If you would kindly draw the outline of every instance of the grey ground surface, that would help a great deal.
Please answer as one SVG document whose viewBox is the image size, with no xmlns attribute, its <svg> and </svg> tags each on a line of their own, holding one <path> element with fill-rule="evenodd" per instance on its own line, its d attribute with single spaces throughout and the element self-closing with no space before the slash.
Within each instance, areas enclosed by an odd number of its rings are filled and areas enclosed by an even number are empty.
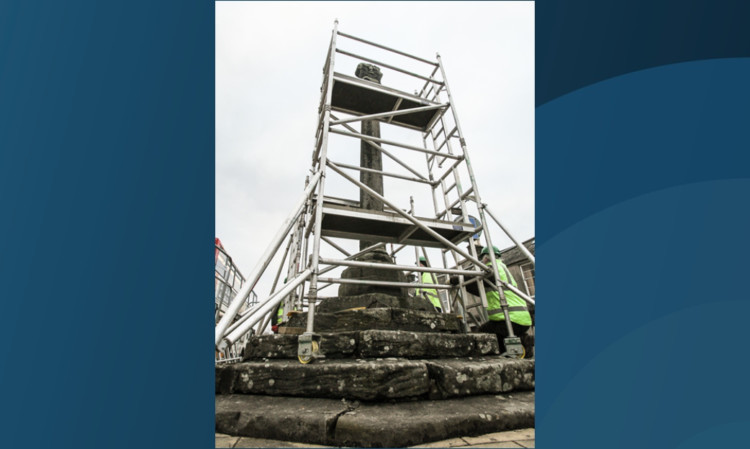
<svg viewBox="0 0 750 449">
<path fill-rule="evenodd" d="M 487 395 L 432 401 L 385 402 L 375 403 L 317 398 L 278 397 L 254 395 L 218 395 L 216 401 L 216 433 L 282 441 L 341 447 L 404 447 L 444 440 L 477 436 L 509 430 L 534 427 L 534 391 L 523 391 L 510 394 Z"/>
<path fill-rule="evenodd" d="M 535 428 L 530 428 L 493 433 L 472 437 L 468 436 L 448 439 L 410 447 L 427 448 L 451 448 L 455 447 L 470 448 L 535 448 Z M 217 433 L 215 439 L 217 448 L 262 448 L 299 447 L 336 447 L 267 439 L 231 436 Z"/>
</svg>

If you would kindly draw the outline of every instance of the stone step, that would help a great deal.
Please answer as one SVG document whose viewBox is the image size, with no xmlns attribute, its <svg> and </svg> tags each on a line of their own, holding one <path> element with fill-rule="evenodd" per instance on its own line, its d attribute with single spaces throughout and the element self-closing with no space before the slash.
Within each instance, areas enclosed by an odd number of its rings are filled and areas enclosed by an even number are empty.
<svg viewBox="0 0 750 449">
<path fill-rule="evenodd" d="M 428 311 L 435 311 L 433 305 L 425 298 L 421 296 L 416 297 L 402 296 L 398 296 L 381 293 L 368 293 L 354 296 L 342 296 L 323 299 L 316 307 L 316 312 L 323 313 L 331 313 L 350 309 L 363 307 L 368 308 L 397 308 Z"/>
<path fill-rule="evenodd" d="M 435 358 L 495 355 L 499 354 L 498 342 L 494 334 L 457 334 L 379 330 L 334 333 L 321 333 L 320 352 L 327 358 L 381 358 L 390 357 L 413 358 Z M 262 359 L 297 359 L 298 339 L 296 335 L 279 335 L 264 335 L 251 337 L 245 348 L 244 361 Z"/>
<path fill-rule="evenodd" d="M 478 357 L 480 358 L 427 360 L 426 364 L 431 382 L 430 398 L 434 399 L 467 396 L 479 394 L 504 393 L 513 391 L 530 390 L 535 390 L 535 360 L 515 359 L 500 357 Z"/>
<path fill-rule="evenodd" d="M 479 435 L 534 426 L 534 392 L 520 392 L 509 394 L 486 395 L 436 401 L 432 400 L 372 404 L 331 399 L 284 397 L 256 395 L 217 395 L 216 400 L 216 431 L 225 434 L 258 438 L 263 438 L 339 447 L 405 447 L 458 437 Z"/>
<path fill-rule="evenodd" d="M 216 393 L 225 394 L 233 393 L 357 399 L 366 400 L 376 400 L 426 396 L 429 392 L 430 385 L 427 367 L 424 362 L 401 359 L 392 359 L 379 364 L 377 359 L 365 360 L 320 360 L 304 365 L 296 360 L 271 360 L 267 362 L 245 362 L 216 368 Z"/>
<path fill-rule="evenodd" d="M 216 394 L 254 394 L 365 400 L 370 401 L 415 398 L 428 398 L 437 399 L 534 389 L 534 360 L 511 359 L 498 356 L 489 357 L 433 359 L 429 360 L 411 360 L 399 358 L 344 360 L 319 359 L 309 364 L 302 364 L 293 360 L 273 360 L 241 363 L 216 367 Z"/>
<path fill-rule="evenodd" d="M 418 332 L 443 332 L 458 333 L 462 331 L 463 325 L 461 319 L 455 314 L 397 308 L 372 308 L 357 310 L 346 310 L 330 313 L 315 313 L 314 328 L 315 333 L 328 332 L 356 331 L 372 329 L 381 330 L 400 330 Z M 286 325 L 295 328 L 306 328 L 307 314 L 294 314 Z"/>
</svg>

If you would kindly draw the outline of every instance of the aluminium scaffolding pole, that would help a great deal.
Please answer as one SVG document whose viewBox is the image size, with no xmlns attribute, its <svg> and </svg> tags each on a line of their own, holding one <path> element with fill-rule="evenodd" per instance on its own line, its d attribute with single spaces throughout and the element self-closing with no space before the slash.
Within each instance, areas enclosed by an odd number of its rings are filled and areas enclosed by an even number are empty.
<svg viewBox="0 0 750 449">
<path fill-rule="evenodd" d="M 487 304 L 484 280 L 491 280 L 498 289 L 506 322 L 513 337 L 503 288 L 515 291 L 499 277 L 494 252 L 490 252 L 491 266 L 485 265 L 479 257 L 472 236 L 483 231 L 486 246 L 493 246 L 484 212 L 497 222 L 495 216 L 483 205 L 440 56 L 433 62 L 338 31 L 338 21 L 335 22 L 324 66 L 312 159 L 313 180 L 306 186 L 301 206 L 296 208 L 282 236 L 287 234 L 296 222 L 285 257 L 289 257 L 286 277 L 292 281 L 276 291 L 281 265 L 269 297 L 230 326 L 217 326 L 216 338 L 229 342 L 243 337 L 249 326 L 260 323 L 261 328 L 271 318 L 270 309 L 282 301 L 287 309 L 294 306 L 307 313 L 304 333 L 298 337 L 298 357 L 303 364 L 319 357 L 319 336 L 315 334 L 315 309 L 322 289 L 337 284 L 363 284 L 380 286 L 435 289 L 447 293 L 447 304 L 443 304 L 443 310 L 460 311 L 465 325 L 467 317 L 477 322 L 473 315 L 468 313 L 466 284 L 477 282 L 482 312 L 486 313 Z M 349 174 L 349 170 L 396 179 L 430 191 L 435 218 L 415 216 L 412 197 L 409 212 L 404 211 L 395 202 Z M 365 79 L 335 73 L 335 65 L 339 57 L 374 63 L 391 70 L 425 81 L 421 91 L 412 94 Z M 338 161 L 331 143 L 335 136 L 357 140 L 381 152 L 408 173 L 404 174 L 364 165 L 357 166 Z M 427 76 L 362 55 L 337 48 L 337 35 L 428 64 L 431 72 Z M 432 283 L 423 282 L 411 283 L 344 278 L 325 274 L 340 267 L 358 267 L 431 274 Z M 362 209 L 362 202 L 325 196 L 330 176 L 339 176 L 386 206 L 381 212 Z M 420 252 L 428 262 L 427 267 L 359 261 L 360 255 L 391 242 L 391 257 L 394 262 L 396 253 L 407 246 L 413 246 L 418 261 Z M 422 147 L 397 139 L 369 135 L 354 129 L 348 124 L 370 121 L 421 133 Z M 331 238 L 378 242 L 358 252 L 349 251 Z M 442 267 L 431 265 L 426 248 L 441 248 Z M 424 154 L 427 175 L 407 159 L 416 152 Z M 263 261 L 248 280 L 253 286 L 271 259 L 265 256 Z M 464 189 L 459 172 L 468 172 L 471 185 Z M 331 248 L 344 255 L 344 259 L 327 257 L 322 250 L 331 252 Z M 443 281 L 449 275 L 459 276 L 459 286 Z M 449 251 L 456 263 L 455 268 L 448 268 L 447 255 Z M 479 224 L 469 219 L 469 213 L 480 216 Z M 275 251 L 281 243 L 274 240 L 269 247 Z M 446 92 L 448 101 L 440 101 L 441 92 Z M 454 151 L 455 140 L 460 141 L 460 151 Z M 469 247 L 464 250 L 459 244 L 469 241 Z M 338 118 L 333 112 L 347 114 Z M 321 249 L 321 240 L 329 244 Z M 405 155 L 403 160 L 395 155 Z"/>
<path fill-rule="evenodd" d="M 322 175 L 318 184 L 318 192 L 315 202 L 313 225 L 314 238 L 313 243 L 311 264 L 309 269 L 312 275 L 308 292 L 308 310 L 306 328 L 305 332 L 298 338 L 298 358 L 305 363 L 318 356 L 317 345 L 319 338 L 314 335 L 314 317 L 315 305 L 317 298 L 319 270 L 319 260 L 322 224 L 322 212 L 324 199 L 328 144 L 331 115 L 331 103 L 333 83 L 332 79 L 334 71 L 337 32 L 339 20 L 335 20 L 326 67 L 327 71 L 325 83 L 326 89 L 323 94 L 325 98 L 323 110 L 322 125 L 322 134 L 317 164 L 318 170 Z"/>
<path fill-rule="evenodd" d="M 486 224 L 486 219 L 480 196 L 470 158 L 469 159 L 466 143 L 457 114 L 456 104 L 453 98 L 440 55 L 436 54 L 442 76 L 447 97 L 450 104 L 455 126 L 466 165 L 474 194 L 475 200 L 479 206 L 480 221 Z M 509 335 L 506 339 L 506 348 L 508 352 L 514 353 L 523 351 L 520 341 L 515 335 L 511 323 L 509 312 L 509 307 L 502 288 L 498 288 L 500 304 Z M 500 285 L 501 281 L 493 249 L 488 251 L 496 286 Z M 485 240 L 487 248 L 493 248 L 492 240 L 489 232 L 484 232 Z M 483 287 L 483 283 L 480 282 L 478 286 Z"/>
<path fill-rule="evenodd" d="M 284 222 L 273 239 L 271 241 L 258 264 L 232 302 L 215 329 L 215 345 L 218 345 L 224 336 L 226 330 L 234 319 L 243 303 L 257 283 L 289 231 L 302 211 L 311 192 L 321 179 L 321 172 L 317 172 L 313 177 L 293 212 Z"/>
</svg>

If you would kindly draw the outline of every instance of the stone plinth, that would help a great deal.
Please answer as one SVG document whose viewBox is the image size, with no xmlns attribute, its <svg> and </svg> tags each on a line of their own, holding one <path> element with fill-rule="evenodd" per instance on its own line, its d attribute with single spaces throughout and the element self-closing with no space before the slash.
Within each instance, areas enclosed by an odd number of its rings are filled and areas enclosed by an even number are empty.
<svg viewBox="0 0 750 449">
<path fill-rule="evenodd" d="M 370 403 L 335 399 L 283 397 L 256 395 L 220 395 L 216 397 L 216 431 L 225 434 L 299 442 L 337 447 L 404 447 L 457 437 L 476 436 L 489 433 L 534 426 L 534 392 L 515 392 L 511 394 L 489 395 L 434 401 Z"/>
<path fill-rule="evenodd" d="M 534 388 L 534 361 L 494 357 L 412 360 L 401 358 L 341 359 L 319 359 L 309 364 L 301 364 L 295 360 L 265 360 L 245 362 L 216 367 L 216 393 L 221 394 L 254 394 L 307 397 L 342 398 L 353 400 L 440 399 L 530 390 Z"/>
<path fill-rule="evenodd" d="M 499 357 L 487 357 L 446 360 L 442 359 L 426 362 L 433 383 L 429 398 L 434 399 L 466 396 L 480 394 L 506 393 L 511 391 L 526 390 L 533 390 L 535 386 L 535 376 L 534 372 L 535 364 L 534 360 L 522 360 Z"/>
<path fill-rule="evenodd" d="M 367 308 L 397 308 L 428 311 L 433 311 L 435 310 L 431 303 L 423 297 L 411 297 L 403 295 L 396 296 L 383 293 L 366 293 L 361 295 L 351 296 L 342 296 L 324 299 L 316 307 L 316 312 L 325 313 L 329 313 L 362 307 Z"/>
<path fill-rule="evenodd" d="M 382 358 L 393 357 L 429 359 L 450 357 L 499 355 L 498 342 L 493 334 L 451 334 L 399 331 L 368 330 L 355 332 L 321 333 L 320 351 L 327 359 L 354 358 Z M 296 335 L 264 335 L 251 337 L 246 346 L 244 361 L 251 361 L 261 359 L 293 359 L 297 356 L 298 340 Z"/>
<path fill-rule="evenodd" d="M 429 392 L 430 381 L 425 363 L 403 359 L 393 359 L 384 364 L 376 360 L 319 360 L 314 363 L 304 365 L 295 360 L 271 360 L 267 362 L 245 362 L 216 368 L 216 393 L 227 394 L 237 393 L 309 397 L 342 398 L 364 400 L 379 400 L 425 396 Z"/>
<path fill-rule="evenodd" d="M 459 333 L 462 329 L 462 322 L 457 315 L 415 310 L 390 308 L 375 308 L 362 310 L 348 310 L 332 313 L 315 313 L 314 332 L 335 332 L 369 330 L 400 330 L 416 332 L 438 332 Z M 288 323 L 288 327 L 301 328 L 306 328 L 307 314 L 298 314 L 291 317 Z"/>
<path fill-rule="evenodd" d="M 346 279 L 378 281 L 401 282 L 406 283 L 408 280 L 403 272 L 396 270 L 389 270 L 380 268 L 364 267 L 347 267 L 342 273 L 341 278 Z M 353 284 L 340 284 L 338 292 L 338 297 L 355 296 L 370 293 L 381 293 L 400 297 L 404 297 L 408 296 L 408 289 L 399 287 Z M 393 264 L 394 260 L 383 249 L 371 251 L 357 258 L 356 261 L 367 262 Z"/>
<path fill-rule="evenodd" d="M 498 342 L 494 335 L 486 334 L 450 334 L 419 332 L 370 330 L 361 332 L 358 341 L 357 353 L 359 357 L 370 358 L 384 357 L 433 358 L 494 355 L 499 354 Z"/>
</svg>

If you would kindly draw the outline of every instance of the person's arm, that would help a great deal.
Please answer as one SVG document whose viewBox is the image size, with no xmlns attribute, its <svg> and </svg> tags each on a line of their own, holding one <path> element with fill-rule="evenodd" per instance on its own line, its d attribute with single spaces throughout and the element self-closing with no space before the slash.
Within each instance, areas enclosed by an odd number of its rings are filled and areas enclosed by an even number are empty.
<svg viewBox="0 0 750 449">
<path fill-rule="evenodd" d="M 465 285 L 466 291 L 471 294 L 478 296 L 480 296 L 478 285 L 478 282 L 474 282 Z M 450 276 L 450 283 L 453 285 L 459 285 L 459 280 L 458 276 Z M 491 290 L 492 288 L 485 279 L 484 281 L 485 291 Z"/>
</svg>

